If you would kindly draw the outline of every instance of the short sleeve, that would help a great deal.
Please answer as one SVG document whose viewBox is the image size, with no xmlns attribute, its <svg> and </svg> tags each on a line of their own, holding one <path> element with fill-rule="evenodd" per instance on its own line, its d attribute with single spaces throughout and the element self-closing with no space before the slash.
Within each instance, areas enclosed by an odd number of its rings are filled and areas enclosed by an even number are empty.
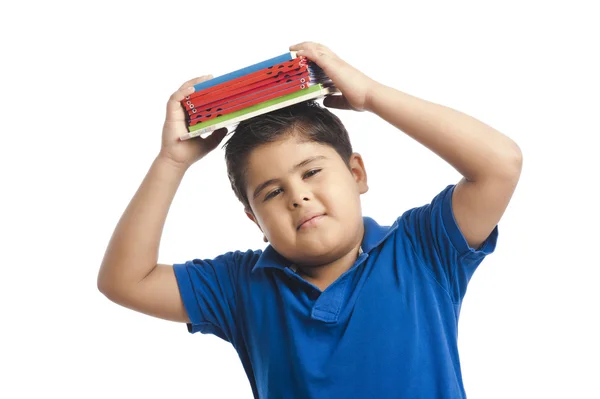
<svg viewBox="0 0 600 399">
<path fill-rule="evenodd" d="M 181 297 L 190 321 L 187 325 L 188 331 L 192 333 L 200 332 L 206 334 L 213 334 L 227 341 L 232 343 L 237 333 L 238 298 L 237 289 L 240 279 L 244 278 L 244 271 L 251 267 L 258 257 L 255 252 L 250 250 L 246 252 L 229 252 L 212 259 L 195 259 L 182 264 L 174 264 L 173 266 Z"/>
<path fill-rule="evenodd" d="M 477 268 L 486 256 L 494 252 L 498 236 L 498 226 L 496 226 L 480 247 L 476 249 L 469 246 L 458 226 L 452 208 L 452 196 L 456 185 L 449 185 L 431 200 L 429 204 L 409 210 L 399 219 L 407 234 L 415 251 L 423 263 L 424 267 L 429 268 L 440 285 L 447 291 L 454 303 L 459 304 L 465 295 L 468 283 Z"/>
</svg>

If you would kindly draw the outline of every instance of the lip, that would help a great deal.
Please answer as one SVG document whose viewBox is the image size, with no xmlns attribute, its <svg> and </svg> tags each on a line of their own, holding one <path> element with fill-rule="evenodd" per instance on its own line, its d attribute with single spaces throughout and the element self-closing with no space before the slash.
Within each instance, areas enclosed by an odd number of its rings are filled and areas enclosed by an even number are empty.
<svg viewBox="0 0 600 399">
<path fill-rule="evenodd" d="M 297 226 L 297 230 L 298 230 L 303 227 L 303 225 L 313 219 L 318 218 L 319 218 L 326 215 L 325 213 L 310 213 L 301 218 Z"/>
</svg>

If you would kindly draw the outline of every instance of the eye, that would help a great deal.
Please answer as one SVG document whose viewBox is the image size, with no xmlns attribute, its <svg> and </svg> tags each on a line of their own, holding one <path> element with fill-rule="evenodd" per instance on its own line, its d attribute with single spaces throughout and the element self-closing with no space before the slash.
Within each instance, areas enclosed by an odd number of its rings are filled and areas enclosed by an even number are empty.
<svg viewBox="0 0 600 399">
<path fill-rule="evenodd" d="M 273 191 L 266 195 L 264 200 L 266 201 L 267 200 L 274 197 L 279 194 L 280 191 L 282 191 L 281 189 L 277 189 Z"/>
<path fill-rule="evenodd" d="M 265 196 L 264 201 L 266 201 L 277 196 L 279 193 L 283 191 L 281 188 L 279 188 L 272 191 Z M 315 175 L 321 171 L 321 169 L 314 169 L 307 172 L 303 175 L 303 178 L 307 178 L 311 177 Z"/>
<path fill-rule="evenodd" d="M 304 176 L 304 178 L 307 178 L 312 176 L 320 172 L 322 170 L 320 169 L 315 169 L 308 171 Z"/>
</svg>

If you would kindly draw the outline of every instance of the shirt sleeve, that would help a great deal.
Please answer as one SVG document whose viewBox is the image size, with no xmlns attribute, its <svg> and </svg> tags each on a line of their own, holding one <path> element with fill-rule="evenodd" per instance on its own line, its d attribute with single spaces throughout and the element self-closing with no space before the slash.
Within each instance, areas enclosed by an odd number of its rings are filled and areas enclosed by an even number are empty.
<svg viewBox="0 0 600 399">
<path fill-rule="evenodd" d="M 480 247 L 476 249 L 469 246 L 460 229 L 455 219 L 452 207 L 452 197 L 456 185 L 449 185 L 432 199 L 429 204 L 409 210 L 401 218 L 401 222 L 409 237 L 415 251 L 425 267 L 429 269 L 437 281 L 447 292 L 455 304 L 460 303 L 465 295 L 468 284 L 474 272 L 486 256 L 494 252 L 498 236 L 498 226 L 496 225 L 493 230 Z"/>
<path fill-rule="evenodd" d="M 256 261 L 257 255 L 254 251 L 249 250 L 245 252 L 229 252 L 212 259 L 195 259 L 182 264 L 174 264 L 173 266 L 181 297 L 190 321 L 187 325 L 188 331 L 192 333 L 200 332 L 206 334 L 213 334 L 227 341 L 232 343 L 237 333 L 237 321 L 238 310 L 237 289 L 240 279 L 245 275 L 243 271 L 252 265 Z"/>
</svg>

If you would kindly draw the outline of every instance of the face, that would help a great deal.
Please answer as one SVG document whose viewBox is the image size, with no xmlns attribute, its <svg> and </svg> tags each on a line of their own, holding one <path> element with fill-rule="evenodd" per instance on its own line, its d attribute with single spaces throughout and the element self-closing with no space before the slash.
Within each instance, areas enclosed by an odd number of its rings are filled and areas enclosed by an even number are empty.
<svg viewBox="0 0 600 399">
<path fill-rule="evenodd" d="M 350 160 L 350 170 L 333 147 L 312 142 L 302 142 L 297 137 L 292 136 L 263 145 L 249 154 L 246 192 L 252 210 L 245 210 L 249 218 L 254 221 L 271 244 L 280 254 L 295 264 L 306 266 L 316 266 L 330 263 L 340 258 L 360 244 L 364 232 L 360 200 L 360 195 L 368 191 L 366 172 L 360 155 L 354 153 Z M 313 218 L 303 223 L 306 219 Z"/>
</svg>

